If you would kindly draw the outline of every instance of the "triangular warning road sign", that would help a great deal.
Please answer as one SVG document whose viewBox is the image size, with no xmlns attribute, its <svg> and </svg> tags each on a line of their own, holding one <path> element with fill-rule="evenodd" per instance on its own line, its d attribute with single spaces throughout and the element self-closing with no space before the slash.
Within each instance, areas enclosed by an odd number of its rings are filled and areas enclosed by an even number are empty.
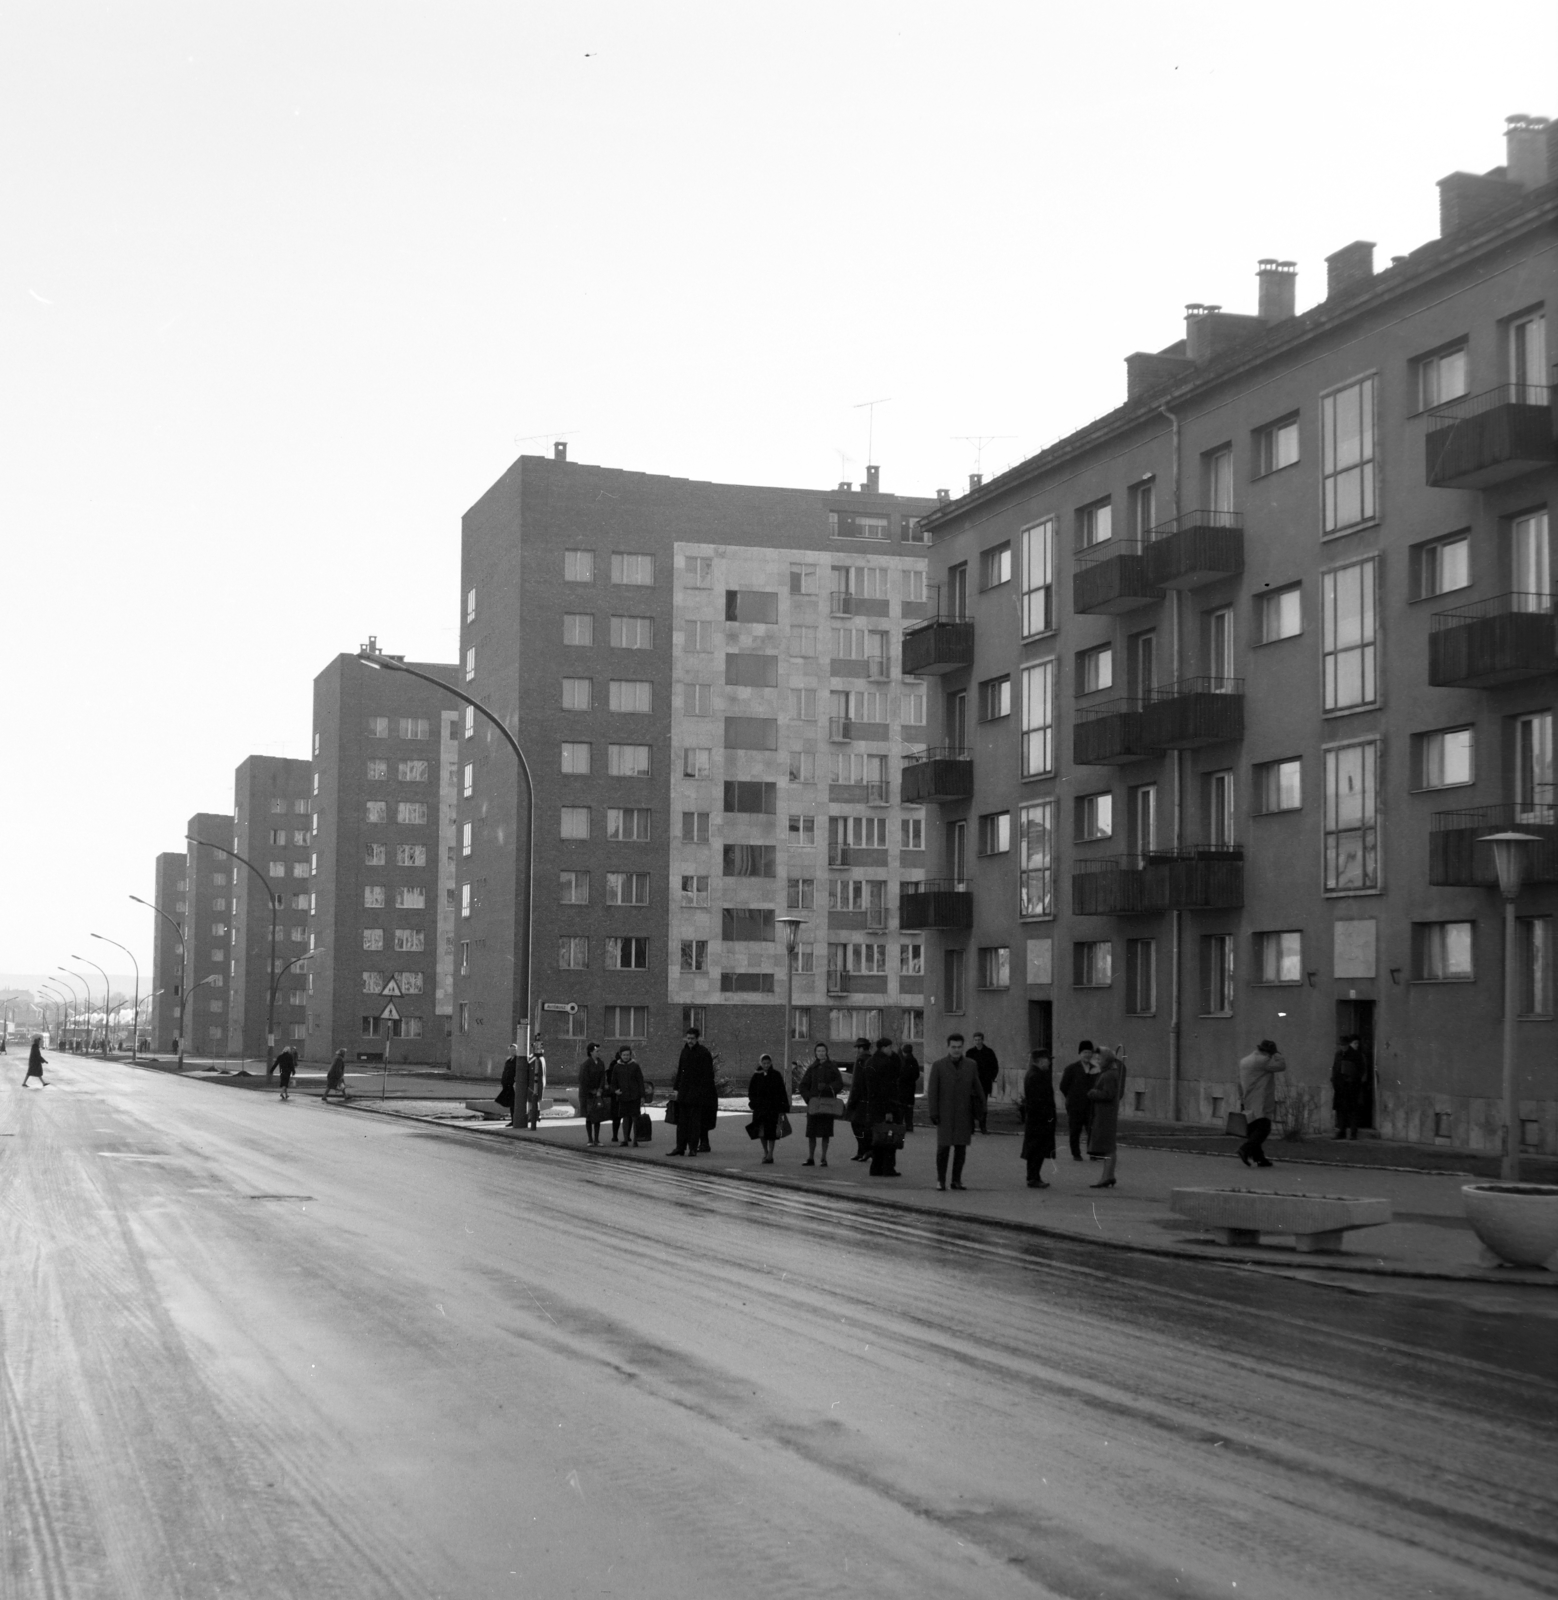
<svg viewBox="0 0 1558 1600">
<path fill-rule="evenodd" d="M 400 987 L 396 978 L 392 976 L 385 984 L 380 993 L 386 998 L 403 997 L 403 991 Z"/>
<path fill-rule="evenodd" d="M 386 1005 L 380 1015 L 382 1020 L 400 1020 L 400 1016 L 392 1001 L 390 1004 Z"/>
</svg>

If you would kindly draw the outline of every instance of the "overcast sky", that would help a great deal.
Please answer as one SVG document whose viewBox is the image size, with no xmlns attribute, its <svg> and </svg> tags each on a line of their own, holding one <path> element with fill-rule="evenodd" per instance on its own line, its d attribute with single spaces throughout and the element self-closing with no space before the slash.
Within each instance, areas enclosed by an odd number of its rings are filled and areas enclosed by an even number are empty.
<svg viewBox="0 0 1558 1600">
<path fill-rule="evenodd" d="M 456 656 L 459 517 L 514 457 L 566 436 L 573 460 L 676 475 L 803 487 L 864 478 L 869 400 L 884 488 L 924 494 L 1007 466 L 1122 400 L 1125 354 L 1177 339 L 1188 300 L 1253 312 L 1258 257 L 1296 259 L 1301 310 L 1321 296 L 1324 256 L 1357 237 L 1377 241 L 1380 265 L 1436 235 L 1438 177 L 1500 164 L 1506 114 L 1557 114 L 1558 9 L 1548 1 L 1307 4 L 791 3 L 227 4 L 12 2 L 0 21 L 3 242 L 0 254 L 5 760 L 0 776 L 0 972 L 47 972 L 96 930 L 150 955 L 153 861 L 195 812 L 231 809 L 233 768 L 249 753 L 307 755 L 313 675 L 374 632 L 386 648 L 433 660 Z"/>
</svg>

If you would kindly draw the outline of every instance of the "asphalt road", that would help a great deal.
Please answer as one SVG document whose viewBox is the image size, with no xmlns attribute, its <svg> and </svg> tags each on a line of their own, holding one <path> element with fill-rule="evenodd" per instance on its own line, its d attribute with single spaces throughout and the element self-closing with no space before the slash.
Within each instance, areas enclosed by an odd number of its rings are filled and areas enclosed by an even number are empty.
<svg viewBox="0 0 1558 1600">
<path fill-rule="evenodd" d="M 19 1088 L 20 1062 L 0 1090 L 0 1594 L 7 1600 L 251 1597 L 736 1596 L 1396 1597 L 1558 1595 L 1558 1361 L 1553 1321 L 1391 1296 L 1347 1295 L 1294 1279 L 1154 1260 L 721 1182 L 708 1170 L 618 1164 L 96 1063 L 60 1061 L 48 1090 Z"/>
</svg>

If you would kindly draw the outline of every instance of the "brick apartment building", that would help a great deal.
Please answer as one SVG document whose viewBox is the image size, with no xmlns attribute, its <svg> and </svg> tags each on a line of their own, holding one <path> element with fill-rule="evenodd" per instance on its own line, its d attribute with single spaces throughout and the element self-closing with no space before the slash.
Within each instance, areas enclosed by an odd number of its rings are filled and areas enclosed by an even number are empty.
<svg viewBox="0 0 1558 1600">
<path fill-rule="evenodd" d="M 186 826 L 188 842 L 185 867 L 185 934 L 189 991 L 187 1001 L 185 1050 L 204 1056 L 225 1057 L 228 1052 L 228 1028 L 233 920 L 234 862 L 211 845 L 232 848 L 233 816 L 200 812 L 191 817 Z"/>
<path fill-rule="evenodd" d="M 179 1002 L 184 978 L 178 934 L 161 915 L 153 918 L 152 997 L 149 1016 L 149 1037 L 155 1050 L 169 1051 L 179 1034 L 180 1012 Z M 153 905 L 184 928 L 186 924 L 187 853 L 166 852 L 158 855 L 155 863 Z"/>
<path fill-rule="evenodd" d="M 1558 693 L 1549 505 L 1558 491 L 1545 311 L 1558 296 L 1558 138 L 1542 118 L 1510 119 L 1507 166 L 1441 181 L 1441 237 L 1376 271 L 1365 241 L 1329 256 L 1325 300 L 1297 317 L 1292 263 L 1262 261 L 1255 316 L 1191 305 L 1182 341 L 1128 358 L 1125 405 L 928 517 L 938 614 L 904 638 L 904 670 L 937 678 L 935 756 L 906 765 L 903 791 L 934 805 L 934 872 L 900 917 L 928 939 L 933 1045 L 949 1027 L 982 1028 L 1009 1065 L 1052 1038 L 1065 1060 L 1081 1036 L 1126 1044 L 1131 1065 L 1127 1113 L 1214 1123 L 1237 1102 L 1237 1060 L 1267 1035 L 1286 1051 L 1294 1103 L 1313 1130 L 1329 1123 L 1328 1073 L 1338 1031 L 1361 1031 L 1376 1067 L 1371 1118 L 1390 1137 L 1496 1148 L 1501 1142 L 1502 907 L 1484 834 L 1512 826 L 1539 837 L 1518 911 L 1520 1119 L 1527 1148 L 1558 1150 L 1553 942 L 1558 896 L 1552 717 Z"/>
<path fill-rule="evenodd" d="M 312 766 L 308 761 L 255 755 L 246 759 L 235 772 L 233 849 L 265 875 L 268 893 L 245 866 L 233 862 L 228 1055 L 265 1059 L 272 973 L 309 949 Z M 294 965 L 281 973 L 275 1008 L 275 1048 L 289 1043 L 301 1046 L 306 1037 L 306 970 Z M 276 945 L 272 951 L 271 895 L 276 898 Z"/>
<path fill-rule="evenodd" d="M 937 502 L 882 494 L 875 466 L 863 490 L 814 491 L 716 484 L 569 463 L 560 444 L 551 458 L 522 456 L 464 517 L 462 554 L 461 684 L 516 729 L 535 780 L 534 1002 L 574 1003 L 579 1009 L 544 1026 L 554 1064 L 567 1068 L 591 1037 L 608 1049 L 632 1042 L 652 1075 L 671 1069 L 685 1023 L 696 1022 L 733 1072 L 786 1043 L 784 916 L 802 917 L 794 980 L 793 1053 L 883 1030 L 918 1036 L 923 1020 L 922 940 L 895 934 L 897 881 L 923 873 L 923 808 L 900 806 L 893 779 L 903 740 L 922 738 L 926 687 L 897 673 L 901 629 L 926 615 L 921 517 Z M 498 1071 L 523 1012 L 524 946 L 516 883 L 516 826 L 523 827 L 516 765 L 509 750 L 474 713 L 461 718 L 454 1063 L 459 1071 Z"/>
<path fill-rule="evenodd" d="M 315 950 L 299 988 L 308 994 L 306 1060 L 327 1061 L 339 1047 L 355 1060 L 391 1058 L 402 1063 L 448 1064 L 453 1000 L 455 785 L 458 713 L 455 700 L 417 679 L 376 670 L 350 655 L 340 655 L 315 678 L 313 711 L 311 932 Z M 414 663 L 418 669 L 456 681 L 453 665 Z"/>
</svg>

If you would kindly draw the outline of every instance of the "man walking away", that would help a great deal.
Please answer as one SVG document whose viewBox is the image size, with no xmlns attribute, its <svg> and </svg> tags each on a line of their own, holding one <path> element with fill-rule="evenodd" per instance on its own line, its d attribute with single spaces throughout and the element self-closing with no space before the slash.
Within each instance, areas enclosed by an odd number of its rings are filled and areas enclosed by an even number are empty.
<svg viewBox="0 0 1558 1600">
<path fill-rule="evenodd" d="M 1083 1132 L 1089 1127 L 1091 1119 L 1091 1103 L 1088 1098 L 1088 1091 L 1091 1086 L 1089 1075 L 1093 1060 L 1094 1047 L 1092 1041 L 1085 1039 L 1079 1042 L 1079 1057 L 1063 1070 L 1059 1087 L 1066 1108 L 1070 1151 L 1073 1159 L 1079 1161 L 1083 1160 L 1080 1143 Z"/>
<path fill-rule="evenodd" d="M 952 1161 L 951 1186 L 953 1190 L 963 1190 L 962 1176 L 968 1145 L 984 1110 L 985 1099 L 975 1064 L 964 1053 L 964 1040 L 960 1032 L 947 1036 L 947 1055 L 933 1063 L 927 1087 L 926 1104 L 929 1120 L 937 1130 L 937 1176 L 939 1189 L 946 1190 L 949 1153 Z"/>
<path fill-rule="evenodd" d="M 983 1134 L 988 1134 L 987 1117 L 988 1100 L 998 1079 L 999 1071 L 998 1059 L 994 1051 L 986 1045 L 983 1032 L 974 1032 L 973 1042 L 966 1054 L 975 1065 L 985 1102 L 978 1119 L 978 1131 Z"/>
<path fill-rule="evenodd" d="M 1333 1059 L 1331 1078 L 1336 1129 L 1334 1139 L 1356 1138 L 1362 1111 L 1362 1095 L 1364 1075 L 1364 1060 L 1361 1048 L 1361 1036 L 1355 1035 L 1341 1035 L 1340 1045 Z"/>
<path fill-rule="evenodd" d="M 1287 1065 L 1273 1041 L 1263 1039 L 1254 1051 L 1242 1059 L 1239 1065 L 1242 1106 L 1248 1119 L 1246 1140 L 1238 1149 L 1239 1156 L 1246 1166 L 1270 1167 L 1273 1163 L 1264 1155 L 1263 1144 L 1271 1130 L 1276 1101 L 1276 1075 L 1285 1071 Z"/>
<path fill-rule="evenodd" d="M 279 1097 L 283 1100 L 290 1099 L 290 1087 L 297 1060 L 296 1051 L 290 1046 L 286 1046 L 276 1058 L 275 1065 L 279 1075 Z"/>
</svg>

